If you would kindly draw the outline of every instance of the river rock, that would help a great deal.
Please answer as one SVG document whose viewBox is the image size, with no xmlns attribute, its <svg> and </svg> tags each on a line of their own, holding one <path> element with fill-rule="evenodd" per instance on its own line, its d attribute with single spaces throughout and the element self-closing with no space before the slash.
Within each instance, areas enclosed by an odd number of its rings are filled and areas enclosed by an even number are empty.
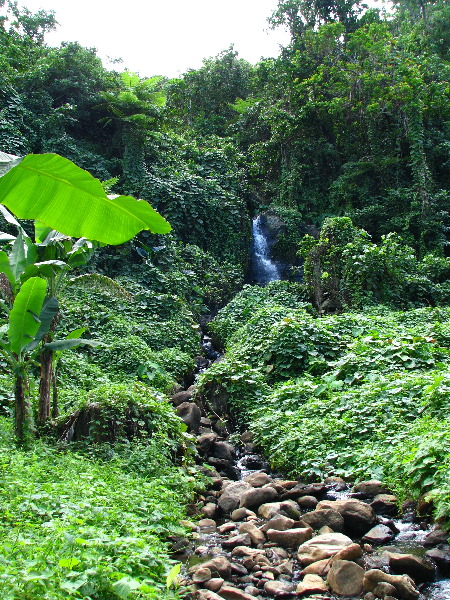
<svg viewBox="0 0 450 600">
<path fill-rule="evenodd" d="M 419 597 L 419 592 L 408 575 L 392 575 L 377 569 L 372 570 L 366 571 L 364 578 L 364 589 L 369 592 L 372 592 L 380 582 L 386 582 L 394 586 L 397 591 L 397 596 L 403 600 L 417 600 Z"/>
<path fill-rule="evenodd" d="M 281 531 L 294 528 L 296 521 L 285 516 L 286 515 L 277 514 L 261 527 L 261 531 L 266 532 L 270 529 Z"/>
<path fill-rule="evenodd" d="M 361 493 L 369 497 L 374 497 L 380 494 L 389 494 L 390 492 L 389 488 L 382 482 L 378 480 L 368 480 L 366 481 L 362 481 L 355 485 L 352 491 L 357 493 Z"/>
<path fill-rule="evenodd" d="M 437 548 L 433 548 L 429 550 L 425 553 L 425 556 L 432 559 L 437 565 L 439 569 L 443 574 L 448 575 L 450 572 L 450 549 L 447 545 L 446 547 Z"/>
<path fill-rule="evenodd" d="M 221 578 L 213 578 L 206 582 L 205 581 L 204 587 L 211 591 L 216 592 L 218 592 L 223 584 L 225 579 Z"/>
<path fill-rule="evenodd" d="M 320 497 L 325 493 L 326 489 L 326 485 L 322 483 L 305 484 L 301 483 L 288 490 L 283 494 L 281 498 L 282 500 L 289 499 L 296 499 L 305 496 L 309 496 Z"/>
<path fill-rule="evenodd" d="M 354 561 L 362 557 L 363 555 L 363 551 L 360 545 L 356 543 L 354 543 L 349 546 L 343 548 L 336 554 L 330 559 L 330 564 L 337 560 L 341 560 Z"/>
<path fill-rule="evenodd" d="M 318 503 L 318 499 L 316 497 L 312 496 L 304 496 L 299 498 L 298 497 L 297 502 L 301 509 L 307 509 L 305 510 L 317 508 L 316 507 Z"/>
<path fill-rule="evenodd" d="M 432 581 L 435 576 L 435 569 L 433 564 L 427 560 L 411 554 L 406 554 L 386 552 L 389 556 L 389 565 L 392 571 L 396 574 L 407 574 L 418 583 Z"/>
<path fill-rule="evenodd" d="M 225 582 L 220 589 L 220 598 L 227 600 L 255 600 L 255 597 L 248 594 L 242 590 L 231 585 Z"/>
<path fill-rule="evenodd" d="M 188 390 L 183 390 L 173 395 L 170 401 L 176 407 L 185 402 L 190 402 L 193 396 L 192 392 Z"/>
<path fill-rule="evenodd" d="M 264 584 L 264 590 L 270 597 L 281 598 L 286 596 L 290 596 L 293 592 L 295 588 L 294 584 L 288 582 L 278 581 L 269 581 Z"/>
<path fill-rule="evenodd" d="M 212 574 L 210 569 L 206 567 L 201 567 L 203 568 L 198 569 L 193 573 L 192 578 L 193 582 L 196 583 L 204 583 L 208 581 L 212 578 Z"/>
<path fill-rule="evenodd" d="M 223 600 L 223 598 L 212 591 L 206 589 L 202 589 L 195 592 L 195 596 L 196 600 Z"/>
<path fill-rule="evenodd" d="M 359 535 L 363 535 L 372 528 L 376 521 L 376 516 L 373 509 L 362 501 L 354 499 L 341 500 L 331 501 L 327 500 L 319 502 L 317 506 L 317 510 L 326 509 L 333 509 L 340 513 L 344 518 L 345 530 L 352 534 Z"/>
<path fill-rule="evenodd" d="M 183 402 L 176 408 L 176 413 L 187 426 L 190 431 L 197 433 L 199 429 L 201 416 L 201 412 L 199 407 L 195 403 L 191 402 Z"/>
<path fill-rule="evenodd" d="M 322 509 L 306 513 L 301 516 L 301 520 L 314 529 L 314 530 L 318 530 L 322 527 L 326 526 L 330 527 L 333 531 L 342 532 L 344 527 L 344 518 L 339 512 L 333 509 Z"/>
<path fill-rule="evenodd" d="M 250 537 L 253 545 L 257 546 L 259 544 L 264 544 L 266 540 L 266 536 L 254 523 L 250 522 L 243 522 L 239 527 L 239 534 L 248 534 Z"/>
<path fill-rule="evenodd" d="M 425 538 L 423 545 L 427 547 L 440 545 L 441 544 L 447 544 L 448 538 L 449 538 L 449 534 L 437 526 L 436 528 L 429 533 Z"/>
<path fill-rule="evenodd" d="M 397 505 L 398 499 L 396 496 L 388 494 L 378 494 L 373 500 L 370 505 L 373 509 L 375 513 L 380 515 L 395 516 L 398 514 L 398 507 Z"/>
<path fill-rule="evenodd" d="M 347 487 L 347 485 L 345 481 L 340 477 L 333 476 L 331 477 L 325 478 L 323 483 L 332 488 L 333 490 L 338 491 L 344 491 Z"/>
<path fill-rule="evenodd" d="M 252 488 L 243 494 L 240 499 L 240 507 L 250 508 L 257 508 L 264 504 L 270 503 L 278 498 L 278 494 L 274 488 L 269 485 L 257 488 Z"/>
<path fill-rule="evenodd" d="M 362 539 L 367 542 L 371 544 L 381 544 L 386 543 L 392 540 L 395 536 L 394 532 L 390 528 L 385 525 L 379 524 L 374 527 L 367 532 Z"/>
<path fill-rule="evenodd" d="M 330 558 L 339 552 L 344 547 L 352 545 L 353 543 L 351 539 L 342 533 L 329 533 L 327 534 L 319 535 L 302 544 L 298 550 L 298 558 L 302 565 L 308 565 L 319 560 Z"/>
<path fill-rule="evenodd" d="M 328 588 L 326 583 L 320 576 L 312 574 L 307 574 L 299 584 L 298 584 L 296 592 L 298 596 L 304 596 L 308 594 L 315 594 L 327 592 Z"/>
<path fill-rule="evenodd" d="M 272 482 L 272 478 L 264 472 L 255 472 L 245 477 L 244 480 L 255 488 L 262 487 L 271 483 Z"/>
<path fill-rule="evenodd" d="M 251 546 L 252 542 L 251 537 L 247 534 L 241 534 L 239 535 L 233 536 L 222 542 L 222 547 L 227 550 L 231 550 L 238 546 Z"/>
<path fill-rule="evenodd" d="M 249 517 L 256 517 L 256 513 L 246 508 L 238 508 L 232 512 L 231 515 L 231 519 L 236 522 L 237 521 L 241 521 Z"/>
<path fill-rule="evenodd" d="M 267 536 L 270 541 L 275 543 L 284 548 L 297 548 L 306 541 L 311 539 L 313 531 L 310 527 L 306 528 L 290 529 L 281 531 L 272 529 L 267 530 Z"/>
<path fill-rule="evenodd" d="M 200 435 L 197 439 L 197 446 L 199 450 L 205 453 L 205 454 L 209 452 L 210 449 L 214 443 L 217 439 L 217 434 L 213 433 L 206 433 L 202 435 Z"/>
<path fill-rule="evenodd" d="M 236 452 L 234 448 L 230 443 L 223 441 L 218 441 L 213 444 L 211 452 L 213 457 L 220 459 L 229 461 L 233 461 L 236 455 Z"/>
<path fill-rule="evenodd" d="M 195 573 L 198 569 L 203 568 L 203 569 L 208 568 L 211 572 L 212 575 L 217 575 L 222 577 L 226 579 L 230 576 L 231 572 L 231 563 L 226 557 L 222 556 L 218 556 L 203 563 L 198 564 L 193 566 L 189 569 L 189 573 Z"/>
<path fill-rule="evenodd" d="M 326 577 L 326 576 L 329 571 L 331 567 L 331 559 L 323 559 L 316 562 L 312 563 L 306 567 L 301 571 L 301 575 L 314 574 L 318 575 L 322 577 Z"/>
<path fill-rule="evenodd" d="M 361 594 L 363 590 L 363 582 L 365 573 L 364 569 L 352 561 L 340 560 L 334 560 L 327 577 L 327 582 L 333 592 L 342 596 L 357 596 Z"/>
<path fill-rule="evenodd" d="M 217 510 L 217 505 L 211 502 L 208 502 L 202 507 L 201 511 L 203 515 L 209 519 L 211 519 L 214 517 Z"/>
<path fill-rule="evenodd" d="M 379 582 L 373 592 L 375 597 L 384 599 L 389 596 L 392 597 L 397 593 L 397 589 L 393 585 L 386 582 Z"/>
<path fill-rule="evenodd" d="M 230 513 L 239 507 L 240 501 L 244 493 L 252 489 L 253 489 L 249 484 L 243 481 L 237 481 L 231 483 L 227 486 L 222 494 L 219 499 L 218 504 L 221 509 L 226 513 Z"/>
</svg>

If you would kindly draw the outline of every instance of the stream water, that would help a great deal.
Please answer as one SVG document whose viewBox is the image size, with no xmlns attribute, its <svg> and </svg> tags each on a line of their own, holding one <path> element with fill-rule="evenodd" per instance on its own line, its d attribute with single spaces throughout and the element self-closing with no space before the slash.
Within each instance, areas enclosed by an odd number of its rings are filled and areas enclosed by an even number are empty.
<svg viewBox="0 0 450 600">
<path fill-rule="evenodd" d="M 252 266 L 253 276 L 257 284 L 263 285 L 275 280 L 281 279 L 278 268 L 271 258 L 270 253 L 270 249 L 267 236 L 262 225 L 261 214 L 253 219 L 252 226 Z"/>
</svg>

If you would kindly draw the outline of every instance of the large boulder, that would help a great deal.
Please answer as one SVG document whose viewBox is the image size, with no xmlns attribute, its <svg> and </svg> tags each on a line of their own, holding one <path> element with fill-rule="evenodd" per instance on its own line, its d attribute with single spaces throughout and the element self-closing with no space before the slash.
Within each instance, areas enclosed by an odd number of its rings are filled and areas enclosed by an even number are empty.
<svg viewBox="0 0 450 600">
<path fill-rule="evenodd" d="M 359 596 L 363 590 L 363 583 L 365 571 L 362 567 L 351 561 L 341 560 L 335 560 L 333 563 L 327 577 L 327 582 L 333 592 L 338 595 L 343 596 Z"/>
<path fill-rule="evenodd" d="M 255 472 L 245 477 L 244 480 L 255 488 L 262 487 L 271 483 L 272 482 L 272 478 L 264 472 Z"/>
<path fill-rule="evenodd" d="M 419 597 L 419 592 L 415 586 L 413 581 L 406 575 L 392 575 L 378 569 L 367 570 L 364 576 L 364 589 L 369 592 L 373 592 L 380 582 L 385 582 L 391 584 L 396 588 L 398 597 L 404 600 L 417 600 Z"/>
<path fill-rule="evenodd" d="M 345 530 L 351 534 L 358 535 L 363 535 L 369 531 L 376 523 L 376 516 L 374 510 L 367 504 L 361 501 L 354 499 L 346 499 L 333 501 L 325 500 L 320 502 L 317 506 L 317 510 L 328 509 L 333 509 L 340 513 L 344 519 Z"/>
<path fill-rule="evenodd" d="M 384 544 L 390 542 L 395 536 L 394 532 L 390 528 L 383 524 L 379 524 L 374 527 L 367 532 L 362 539 L 366 542 L 373 544 Z"/>
<path fill-rule="evenodd" d="M 251 509 L 260 507 L 261 505 L 266 504 L 272 502 L 278 498 L 278 494 L 274 488 L 270 485 L 266 485 L 258 488 L 252 488 L 243 494 L 240 499 L 240 507 L 243 507 Z"/>
<path fill-rule="evenodd" d="M 201 412 L 199 407 L 195 403 L 191 402 L 182 402 L 177 408 L 176 413 L 188 427 L 189 431 L 193 432 L 198 433 L 200 425 L 201 416 Z"/>
<path fill-rule="evenodd" d="M 374 497 L 380 494 L 389 494 L 390 492 L 389 488 L 382 482 L 378 480 L 368 480 L 366 481 L 362 481 L 355 485 L 352 491 L 358 493 L 364 494 L 366 496 L 370 497 Z"/>
<path fill-rule="evenodd" d="M 344 528 L 344 518 L 339 512 L 333 509 L 324 509 L 320 510 L 316 510 L 306 513 L 301 516 L 301 520 L 315 530 L 318 530 L 322 527 L 326 526 L 330 527 L 333 531 L 342 532 Z"/>
<path fill-rule="evenodd" d="M 329 590 L 326 583 L 319 575 L 311 574 L 307 574 L 299 584 L 298 584 L 296 592 L 298 596 L 305 596 L 313 594 L 318 594 L 325 593 Z"/>
<path fill-rule="evenodd" d="M 341 533 L 328 533 L 317 536 L 302 544 L 298 549 L 298 559 L 302 565 L 308 565 L 317 561 L 330 558 L 337 554 L 344 547 L 352 545 L 353 541 L 347 536 Z"/>
<path fill-rule="evenodd" d="M 220 497 L 218 503 L 219 507 L 227 514 L 232 512 L 239 507 L 241 498 L 245 492 L 253 489 L 251 485 L 243 481 L 237 481 L 228 485 Z"/>
<path fill-rule="evenodd" d="M 189 573 L 194 573 L 200 569 L 210 569 L 212 576 L 219 576 L 225 578 L 230 577 L 231 571 L 231 563 L 226 557 L 222 556 L 218 556 L 199 564 L 193 566 L 189 569 Z"/>
<path fill-rule="evenodd" d="M 415 581 L 419 583 L 433 581 L 435 576 L 435 567 L 430 561 L 411 554 L 406 554 L 387 552 L 389 559 L 389 565 L 394 574 L 405 574 L 410 576 Z"/>
<path fill-rule="evenodd" d="M 283 530 L 283 531 L 272 529 L 267 530 L 267 536 L 270 541 L 275 543 L 284 548 L 297 548 L 306 541 L 312 538 L 313 529 L 309 528 L 302 528 Z"/>
<path fill-rule="evenodd" d="M 239 534 L 248 534 L 250 537 L 253 545 L 257 546 L 259 544 L 264 544 L 266 540 L 266 536 L 254 523 L 250 522 L 245 522 L 240 524 L 239 529 Z"/>
</svg>

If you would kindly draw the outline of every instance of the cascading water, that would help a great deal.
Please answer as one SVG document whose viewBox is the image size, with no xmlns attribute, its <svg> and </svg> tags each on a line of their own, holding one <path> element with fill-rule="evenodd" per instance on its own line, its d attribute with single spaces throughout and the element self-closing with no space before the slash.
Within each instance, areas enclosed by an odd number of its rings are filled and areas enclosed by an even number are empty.
<svg viewBox="0 0 450 600">
<path fill-rule="evenodd" d="M 281 279 L 278 268 L 274 262 L 270 259 L 270 250 L 267 237 L 263 229 L 261 219 L 261 215 L 259 215 L 253 219 L 252 226 L 252 232 L 253 240 L 252 244 L 253 248 L 252 257 L 252 267 L 254 280 L 259 284 L 266 284 L 272 281 Z"/>
</svg>

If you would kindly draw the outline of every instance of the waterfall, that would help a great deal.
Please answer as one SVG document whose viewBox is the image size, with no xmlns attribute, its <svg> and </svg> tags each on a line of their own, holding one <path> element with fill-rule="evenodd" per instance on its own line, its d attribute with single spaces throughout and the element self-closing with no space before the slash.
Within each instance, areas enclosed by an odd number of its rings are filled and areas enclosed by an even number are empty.
<svg viewBox="0 0 450 600">
<path fill-rule="evenodd" d="M 253 219 L 252 226 L 252 230 L 253 240 L 252 244 L 253 248 L 252 257 L 252 269 L 254 278 L 258 284 L 264 284 L 280 279 L 280 276 L 277 265 L 270 259 L 270 250 L 267 237 L 263 229 L 261 219 L 261 215 L 259 215 Z"/>
</svg>

